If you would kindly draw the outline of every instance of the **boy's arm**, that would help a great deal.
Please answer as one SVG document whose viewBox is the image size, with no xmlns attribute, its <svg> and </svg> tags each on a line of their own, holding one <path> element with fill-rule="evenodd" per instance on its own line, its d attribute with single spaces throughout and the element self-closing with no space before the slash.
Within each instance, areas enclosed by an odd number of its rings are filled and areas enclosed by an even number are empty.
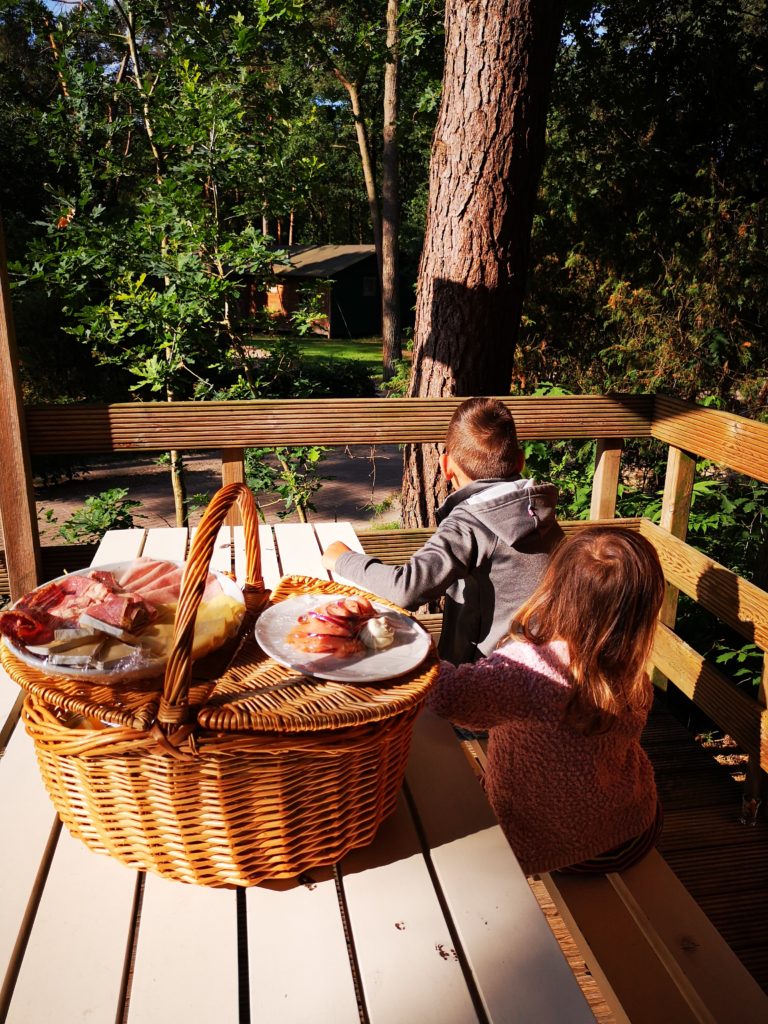
<svg viewBox="0 0 768 1024">
<path fill-rule="evenodd" d="M 340 555 L 353 550 L 341 541 L 337 541 L 330 544 L 325 550 L 322 555 L 322 563 L 323 567 L 332 572 L 335 570 L 336 562 Z"/>
<path fill-rule="evenodd" d="M 417 551 L 405 565 L 386 565 L 368 555 L 340 548 L 345 547 L 337 542 L 327 549 L 328 562 L 323 563 L 329 569 L 332 558 L 334 572 L 401 607 L 416 608 L 423 603 L 443 595 L 454 581 L 465 577 L 476 561 L 476 544 L 470 530 L 446 521 L 422 548 Z"/>
</svg>

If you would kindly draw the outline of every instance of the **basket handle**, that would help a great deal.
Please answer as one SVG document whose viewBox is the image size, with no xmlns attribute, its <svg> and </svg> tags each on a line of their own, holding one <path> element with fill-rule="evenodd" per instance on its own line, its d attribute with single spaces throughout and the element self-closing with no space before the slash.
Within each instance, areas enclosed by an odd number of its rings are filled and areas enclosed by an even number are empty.
<svg viewBox="0 0 768 1024">
<path fill-rule="evenodd" d="M 192 649 L 196 616 L 205 588 L 215 541 L 227 514 L 237 500 L 240 509 L 244 527 L 246 562 L 246 580 L 243 588 L 247 606 L 263 604 L 266 592 L 262 576 L 257 507 L 251 491 L 244 483 L 237 482 L 226 485 L 217 491 L 205 512 L 195 533 L 183 575 L 174 626 L 173 644 L 164 676 L 163 693 L 157 716 L 157 722 L 167 726 L 180 725 L 188 719 L 188 698 L 192 672 Z"/>
</svg>

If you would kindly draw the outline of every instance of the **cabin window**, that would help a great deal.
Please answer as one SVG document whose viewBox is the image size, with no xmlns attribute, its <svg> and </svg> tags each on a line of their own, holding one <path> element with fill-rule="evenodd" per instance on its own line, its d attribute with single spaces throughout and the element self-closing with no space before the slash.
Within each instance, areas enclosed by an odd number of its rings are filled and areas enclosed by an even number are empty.
<svg viewBox="0 0 768 1024">
<path fill-rule="evenodd" d="M 373 276 L 368 276 L 363 278 L 362 289 L 362 293 L 364 297 L 374 297 L 376 294 L 376 278 Z"/>
</svg>

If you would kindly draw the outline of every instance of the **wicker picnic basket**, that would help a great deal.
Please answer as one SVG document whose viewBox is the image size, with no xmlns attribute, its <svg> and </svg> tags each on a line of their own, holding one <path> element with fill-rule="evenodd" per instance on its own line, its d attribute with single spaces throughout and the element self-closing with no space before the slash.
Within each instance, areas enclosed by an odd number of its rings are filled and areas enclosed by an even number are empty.
<svg viewBox="0 0 768 1024">
<path fill-rule="evenodd" d="M 211 886 L 242 885 L 297 877 L 312 868 L 337 862 L 348 850 L 370 843 L 382 819 L 394 810 L 408 755 L 413 723 L 438 670 L 434 651 L 410 674 L 370 687 L 311 679 L 276 663 L 258 647 L 251 626 L 265 605 L 304 593 L 336 595 L 360 593 L 352 588 L 307 577 L 285 576 L 270 598 L 261 577 L 257 511 L 250 491 L 242 484 L 230 484 L 216 493 L 195 534 L 181 587 L 172 649 L 163 679 L 107 685 L 47 675 L 22 662 L 3 646 L 2 666 L 27 691 L 22 717 L 34 743 L 45 785 L 65 826 L 93 850 L 108 853 L 128 865 L 182 881 Z M 235 500 L 241 508 L 246 538 L 246 625 L 231 663 L 212 679 L 194 678 L 190 652 L 196 617 L 218 531 Z"/>
</svg>

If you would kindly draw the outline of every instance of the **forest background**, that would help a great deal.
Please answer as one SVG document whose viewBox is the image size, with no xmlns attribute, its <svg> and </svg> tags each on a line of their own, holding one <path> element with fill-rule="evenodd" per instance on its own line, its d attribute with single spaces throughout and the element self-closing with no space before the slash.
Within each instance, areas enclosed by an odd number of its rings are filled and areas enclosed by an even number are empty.
<svg viewBox="0 0 768 1024">
<path fill-rule="evenodd" d="M 266 283 L 287 244 L 378 242 L 389 137 L 384 113 L 386 72 L 393 62 L 392 14 L 396 14 L 399 81 L 397 125 L 399 253 L 405 342 L 424 230 L 430 152 L 443 72 L 443 8 L 439 0 L 352 0 L 342 3 L 265 0 L 189 4 L 172 0 L 86 0 L 69 4 L 0 0 L 0 192 L 27 403 L 142 399 L 346 396 L 382 387 L 349 364 L 331 369 L 305 359 L 296 343 L 268 340 L 269 324 L 249 313 L 241 297 L 247 282 Z M 721 1 L 568 3 L 548 116 L 546 158 L 535 209 L 527 292 L 511 382 L 512 393 L 664 392 L 764 419 L 768 394 L 766 371 L 766 237 L 768 12 L 765 0 Z M 700 463 L 691 520 L 692 542 L 763 587 L 768 581 L 766 487 Z M 563 516 L 587 516 L 593 445 L 527 445 L 530 471 L 558 482 Z M 283 488 L 286 507 L 310 511 L 324 453 L 316 449 L 282 450 L 266 472 L 261 452 L 250 453 L 251 483 Z M 663 452 L 638 442 L 624 459 L 619 514 L 657 514 Z M 696 623 L 696 630 L 746 682 L 759 655 Z M 120 495 L 106 501 L 106 523 L 130 519 L 131 501 Z M 404 359 L 384 393 L 405 389 L 411 364 Z M 311 330 L 314 296 L 308 295 L 296 332 Z M 95 524 L 86 514 L 71 539 Z M 182 463 L 170 452 L 177 479 L 183 484 Z"/>
</svg>

